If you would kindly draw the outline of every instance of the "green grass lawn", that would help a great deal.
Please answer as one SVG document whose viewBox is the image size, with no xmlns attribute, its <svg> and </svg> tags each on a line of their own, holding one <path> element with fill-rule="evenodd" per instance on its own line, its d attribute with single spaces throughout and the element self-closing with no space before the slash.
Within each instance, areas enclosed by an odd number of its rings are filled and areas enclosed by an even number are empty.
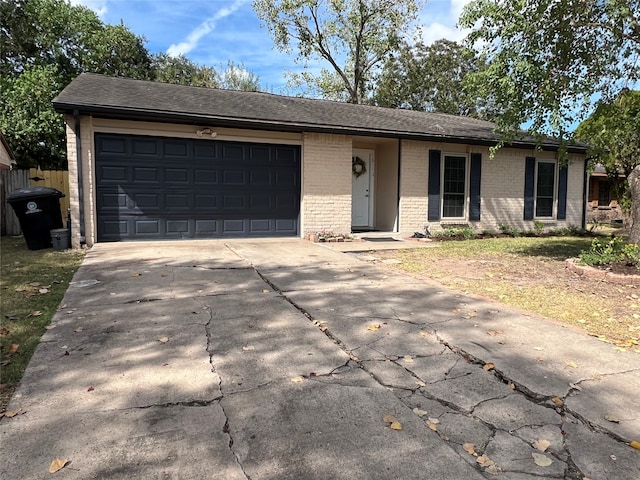
<svg viewBox="0 0 640 480">
<path fill-rule="evenodd" d="M 50 249 L 32 251 L 27 249 L 26 243 L 22 237 L 1 237 L 0 242 L 0 313 L 0 411 L 4 410 L 47 326 L 58 308 L 71 279 L 82 261 L 83 255 L 81 251 L 67 250 L 57 251 Z"/>
</svg>

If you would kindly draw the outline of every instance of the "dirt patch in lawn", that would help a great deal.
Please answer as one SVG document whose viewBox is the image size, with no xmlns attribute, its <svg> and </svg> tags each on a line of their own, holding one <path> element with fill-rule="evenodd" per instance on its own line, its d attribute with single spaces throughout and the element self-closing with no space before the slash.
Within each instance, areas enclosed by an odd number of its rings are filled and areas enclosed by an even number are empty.
<svg viewBox="0 0 640 480">
<path fill-rule="evenodd" d="M 565 260 L 578 254 L 581 248 L 588 246 L 590 240 L 576 239 L 558 240 L 536 239 L 496 239 L 492 240 L 473 240 L 462 242 L 444 242 L 431 248 L 410 250 L 380 251 L 372 254 L 381 262 L 392 259 L 400 262 L 390 266 L 418 276 L 428 277 L 450 288 L 486 297 L 508 305 L 512 305 L 584 330 L 589 334 L 622 350 L 630 350 L 640 353 L 640 285 L 630 282 L 613 282 L 602 279 L 595 279 L 568 269 Z"/>
</svg>

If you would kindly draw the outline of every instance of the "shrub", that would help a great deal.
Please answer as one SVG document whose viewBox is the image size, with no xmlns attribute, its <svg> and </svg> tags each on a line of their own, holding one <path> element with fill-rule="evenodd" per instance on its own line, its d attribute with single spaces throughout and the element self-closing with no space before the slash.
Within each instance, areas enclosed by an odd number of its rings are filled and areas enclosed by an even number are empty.
<svg viewBox="0 0 640 480">
<path fill-rule="evenodd" d="M 499 224 L 498 227 L 500 231 L 504 234 L 508 235 L 515 238 L 520 237 L 521 233 L 521 232 L 514 227 L 509 226 L 504 224 Z"/>
<path fill-rule="evenodd" d="M 623 262 L 628 265 L 632 265 L 639 266 L 640 258 L 640 247 L 635 244 L 628 244 L 618 237 L 613 237 L 607 240 L 595 238 L 592 242 L 589 250 L 581 252 L 580 257 L 581 263 L 589 265 L 608 265 L 614 263 Z"/>
<path fill-rule="evenodd" d="M 475 238 L 476 234 L 472 228 L 468 227 L 461 227 L 459 228 L 444 228 L 443 230 L 437 231 L 431 234 L 431 238 L 446 239 L 466 239 L 466 240 Z"/>
</svg>

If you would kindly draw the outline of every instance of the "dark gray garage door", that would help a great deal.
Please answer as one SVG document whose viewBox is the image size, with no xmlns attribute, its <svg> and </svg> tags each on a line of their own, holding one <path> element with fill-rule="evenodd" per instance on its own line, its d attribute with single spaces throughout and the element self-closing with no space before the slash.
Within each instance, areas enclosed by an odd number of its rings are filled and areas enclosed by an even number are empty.
<svg viewBox="0 0 640 480">
<path fill-rule="evenodd" d="M 181 139 L 108 134 L 96 134 L 96 192 L 98 241 L 111 241 L 141 239 L 209 238 L 227 236 L 275 236 L 297 234 L 300 199 L 300 146 Z"/>
</svg>

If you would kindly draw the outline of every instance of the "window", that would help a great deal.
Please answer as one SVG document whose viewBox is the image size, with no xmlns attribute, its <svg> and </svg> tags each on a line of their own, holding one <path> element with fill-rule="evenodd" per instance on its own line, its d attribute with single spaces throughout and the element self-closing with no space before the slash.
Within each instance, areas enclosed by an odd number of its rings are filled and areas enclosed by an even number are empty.
<svg viewBox="0 0 640 480">
<path fill-rule="evenodd" d="M 598 183 L 599 194 L 598 195 L 598 206 L 609 206 L 611 202 L 611 185 L 609 181 L 605 180 L 600 180 Z"/>
<path fill-rule="evenodd" d="M 465 215 L 466 183 L 466 167 L 467 159 L 463 156 L 445 156 L 443 164 L 443 182 L 442 215 L 443 218 L 463 218 Z"/>
<path fill-rule="evenodd" d="M 554 194 L 555 174 L 555 162 L 547 162 L 539 161 L 537 164 L 537 169 L 536 192 L 535 199 L 536 203 L 535 208 L 535 217 L 553 217 Z"/>
</svg>

